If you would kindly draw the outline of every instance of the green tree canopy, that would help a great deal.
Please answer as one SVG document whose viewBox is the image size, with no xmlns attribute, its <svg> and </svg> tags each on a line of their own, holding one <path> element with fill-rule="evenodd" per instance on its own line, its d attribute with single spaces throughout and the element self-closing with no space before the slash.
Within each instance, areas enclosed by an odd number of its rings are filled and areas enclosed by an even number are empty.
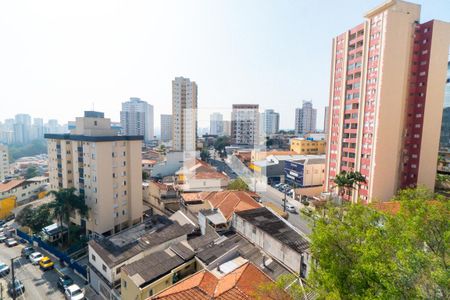
<svg viewBox="0 0 450 300">
<path fill-rule="evenodd" d="M 429 201 L 434 198 L 431 192 L 421 188 L 401 191 L 394 200 L 400 201 L 400 211 L 396 213 L 382 212 L 367 206 L 357 204 L 338 207 L 329 207 L 324 218 L 318 220 L 311 236 L 311 247 L 312 255 L 317 263 L 313 265 L 310 280 L 315 290 L 319 292 L 320 298 L 327 299 L 447 299 L 449 295 L 449 284 L 450 276 L 448 268 L 449 258 L 448 242 L 450 238 L 449 215 L 449 199 L 440 199 Z"/>
<path fill-rule="evenodd" d="M 249 191 L 249 187 L 245 182 L 245 181 L 240 178 L 234 179 L 236 180 L 231 181 L 227 187 L 228 190 L 234 190 L 245 191 Z"/>
<path fill-rule="evenodd" d="M 202 149 L 200 153 L 200 157 L 202 161 L 208 161 L 210 158 L 210 154 L 209 150 L 205 149 Z"/>
<path fill-rule="evenodd" d="M 35 177 L 40 175 L 38 168 L 35 166 L 31 166 L 26 169 L 26 171 L 25 178 L 27 179 Z"/>
<path fill-rule="evenodd" d="M 21 210 L 16 217 L 16 222 L 22 226 L 26 226 L 30 228 L 34 232 L 38 232 L 48 225 L 52 224 L 51 211 L 49 205 L 45 204 L 36 207 L 32 207 L 32 205 L 28 205 Z"/>
</svg>

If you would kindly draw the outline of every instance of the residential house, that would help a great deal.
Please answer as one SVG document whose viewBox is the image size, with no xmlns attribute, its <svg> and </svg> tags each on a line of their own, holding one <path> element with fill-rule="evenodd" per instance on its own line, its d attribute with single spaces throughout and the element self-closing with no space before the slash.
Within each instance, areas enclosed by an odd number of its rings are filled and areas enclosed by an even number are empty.
<svg viewBox="0 0 450 300">
<path fill-rule="evenodd" d="M 227 187 L 229 183 L 229 178 L 226 174 L 219 172 L 212 166 L 203 161 L 199 160 L 187 161 L 180 170 L 176 172 L 178 189 L 185 191 L 214 191 L 221 190 Z"/>
<path fill-rule="evenodd" d="M 149 205 L 153 209 L 155 213 L 161 214 L 173 213 L 179 209 L 179 203 L 178 194 L 173 185 L 166 184 L 155 181 L 143 182 L 143 195 L 144 203 Z"/>
</svg>

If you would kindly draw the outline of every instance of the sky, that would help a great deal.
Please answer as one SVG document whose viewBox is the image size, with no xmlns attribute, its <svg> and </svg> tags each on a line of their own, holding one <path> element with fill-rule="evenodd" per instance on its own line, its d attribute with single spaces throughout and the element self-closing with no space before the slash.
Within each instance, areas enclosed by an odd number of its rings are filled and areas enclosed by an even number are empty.
<svg viewBox="0 0 450 300">
<path fill-rule="evenodd" d="M 382 0 L 296 0 L 207 0 L 152 1 L 80 0 L 76 1 L 48 0 L 13 1 L 0 0 L 0 120 L 13 117 L 19 112 L 46 119 L 57 118 L 62 124 L 82 115 L 84 110 L 99 110 L 114 121 L 119 121 L 121 103 L 131 97 L 139 97 L 155 106 L 155 127 L 159 127 L 159 114 L 171 112 L 171 80 L 177 76 L 187 77 L 198 83 L 198 106 L 206 114 L 215 111 L 229 111 L 233 103 L 260 103 L 260 109 L 274 109 L 281 114 L 280 128 L 294 128 L 295 107 L 300 107 L 303 100 L 312 100 L 318 111 L 318 128 L 323 128 L 323 109 L 328 102 L 331 55 L 331 42 L 333 37 L 362 22 L 364 13 L 383 2 Z M 431 19 L 450 21 L 450 0 L 414 0 L 422 6 L 422 22 Z"/>
</svg>

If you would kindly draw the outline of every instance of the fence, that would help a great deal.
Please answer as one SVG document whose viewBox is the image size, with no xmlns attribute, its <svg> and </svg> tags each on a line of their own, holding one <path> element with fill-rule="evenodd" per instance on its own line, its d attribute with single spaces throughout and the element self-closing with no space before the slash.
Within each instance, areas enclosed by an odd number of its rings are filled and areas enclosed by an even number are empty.
<svg viewBox="0 0 450 300">
<path fill-rule="evenodd" d="M 62 261 L 71 268 L 76 271 L 85 278 L 87 278 L 87 272 L 86 267 L 81 265 L 72 259 L 67 252 L 63 252 L 52 246 L 43 241 L 40 237 L 36 236 L 31 236 L 26 233 L 22 231 L 17 229 L 17 236 L 28 241 L 28 242 L 32 244 L 35 242 L 39 245 L 38 246 L 55 256 L 61 261 Z"/>
</svg>

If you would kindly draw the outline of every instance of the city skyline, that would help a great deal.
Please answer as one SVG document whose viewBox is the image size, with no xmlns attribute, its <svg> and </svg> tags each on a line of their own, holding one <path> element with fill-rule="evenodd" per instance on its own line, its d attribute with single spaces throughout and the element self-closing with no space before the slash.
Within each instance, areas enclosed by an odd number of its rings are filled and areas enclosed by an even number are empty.
<svg viewBox="0 0 450 300">
<path fill-rule="evenodd" d="M 302 99 L 310 99 L 321 113 L 328 100 L 331 39 L 340 32 L 337 28 L 348 28 L 359 21 L 361 11 L 367 11 L 380 3 L 376 0 L 339 3 L 328 2 L 326 11 L 319 4 L 302 1 L 294 3 L 282 2 L 273 7 L 270 2 L 258 3 L 258 10 L 254 10 L 255 2 L 242 3 L 235 1 L 214 3 L 202 2 L 194 6 L 181 2 L 166 4 L 137 2 L 124 8 L 116 1 L 89 3 L 89 10 L 82 3 L 73 7 L 66 7 L 49 2 L 30 3 L 25 7 L 15 3 L 2 3 L 0 13 L 0 32 L 10 46 L 0 50 L 0 61 L 4 67 L 0 71 L 0 79 L 5 83 L 0 93 L 0 98 L 5 108 L 0 111 L 0 120 L 21 112 L 66 123 L 85 110 L 103 111 L 114 120 L 118 122 L 121 103 L 131 97 L 140 97 L 155 107 L 155 124 L 160 124 L 159 115 L 170 113 L 171 79 L 178 76 L 194 78 L 200 87 L 199 108 L 213 109 L 230 108 L 225 103 L 252 103 L 260 105 L 260 110 L 273 109 L 282 115 L 280 129 L 292 128 L 295 117 L 289 107 L 300 107 Z M 446 0 L 414 1 L 423 5 L 423 19 L 449 19 L 450 12 L 445 9 Z M 317 129 L 322 129 L 323 115 L 319 112 Z M 345 13 L 346 18 L 331 18 L 338 12 Z M 186 32 L 197 32 L 193 37 Z M 19 110 L 15 103 L 22 103 Z"/>
</svg>

